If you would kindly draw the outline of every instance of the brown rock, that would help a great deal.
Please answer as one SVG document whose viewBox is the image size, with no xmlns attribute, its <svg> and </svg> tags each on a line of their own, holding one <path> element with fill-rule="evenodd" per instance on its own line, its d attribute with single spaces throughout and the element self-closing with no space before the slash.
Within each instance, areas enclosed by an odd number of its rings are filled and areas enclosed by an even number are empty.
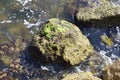
<svg viewBox="0 0 120 80">
<path fill-rule="evenodd" d="M 15 79 L 6 73 L 1 71 L 0 72 L 0 80 L 15 80 Z"/>
<path fill-rule="evenodd" d="M 84 73 L 79 73 L 67 74 L 63 76 L 65 77 L 61 80 L 101 80 L 101 79 L 96 77 L 91 74 L 93 73 L 88 72 L 82 72 Z"/>
<path fill-rule="evenodd" d="M 79 0 L 79 6 L 76 13 L 76 18 L 78 21 L 85 22 L 86 25 L 86 23 L 91 24 L 93 24 L 95 26 L 104 26 L 102 27 L 107 26 L 116 26 L 120 25 L 120 19 L 119 21 L 120 17 L 120 7 L 116 6 L 113 5 L 110 0 Z"/>
<path fill-rule="evenodd" d="M 117 61 L 110 65 L 105 68 L 103 72 L 103 80 L 120 80 L 120 59 L 117 60 Z"/>
</svg>

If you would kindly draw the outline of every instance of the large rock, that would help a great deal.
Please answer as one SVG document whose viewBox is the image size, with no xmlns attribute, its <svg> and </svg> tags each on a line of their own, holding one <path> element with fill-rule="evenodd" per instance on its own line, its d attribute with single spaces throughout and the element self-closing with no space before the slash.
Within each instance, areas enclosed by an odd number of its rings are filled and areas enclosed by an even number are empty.
<svg viewBox="0 0 120 80">
<path fill-rule="evenodd" d="M 67 74 L 63 76 L 65 77 L 61 80 L 101 80 L 101 79 L 96 77 L 91 74 L 93 73 L 88 72 L 82 72 L 84 73 L 79 73 Z"/>
<path fill-rule="evenodd" d="M 79 2 L 79 6 L 77 10 L 76 17 L 77 20 L 80 21 L 85 22 L 86 25 L 86 23 L 91 24 L 95 26 L 104 26 L 102 27 L 107 26 L 115 26 L 120 25 L 120 7 L 118 6 L 113 5 L 110 0 L 80 0 Z"/>
<path fill-rule="evenodd" d="M 111 65 L 108 66 L 104 69 L 103 74 L 103 80 L 120 80 L 120 59 L 118 60 Z"/>
<path fill-rule="evenodd" d="M 69 22 L 64 20 L 60 20 L 56 18 L 51 18 L 53 19 L 49 19 L 46 23 L 42 25 L 38 32 L 38 33 L 35 34 L 32 40 L 32 41 L 29 46 L 29 52 L 33 55 L 37 57 L 42 61 L 45 62 L 47 61 L 50 62 L 52 61 L 63 62 L 61 61 L 69 63 L 70 65 L 74 65 L 78 64 L 86 59 L 93 51 L 93 47 L 90 43 L 88 39 L 82 34 L 78 27 L 73 24 Z"/>
</svg>

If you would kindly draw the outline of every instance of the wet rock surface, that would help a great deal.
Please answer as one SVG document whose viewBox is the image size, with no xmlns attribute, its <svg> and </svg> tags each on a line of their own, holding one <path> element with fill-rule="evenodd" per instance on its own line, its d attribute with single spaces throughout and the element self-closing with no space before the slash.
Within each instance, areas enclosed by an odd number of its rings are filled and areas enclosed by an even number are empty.
<svg viewBox="0 0 120 80">
<path fill-rule="evenodd" d="M 93 54 L 85 61 L 78 65 L 74 67 L 76 72 L 82 72 L 86 71 L 84 72 L 89 71 L 96 76 L 102 77 L 101 76 L 101 75 L 103 67 L 104 67 L 109 63 L 107 62 L 106 62 L 105 58 L 102 58 L 104 57 L 97 52 L 93 52 L 95 53 Z"/>
<path fill-rule="evenodd" d="M 112 39 L 110 38 L 106 35 L 103 35 L 100 37 L 101 39 L 106 45 L 111 46 L 113 45 Z"/>
<path fill-rule="evenodd" d="M 103 80 L 119 80 L 120 78 L 120 59 L 118 59 L 118 60 L 113 63 L 114 64 L 109 65 L 104 69 L 103 74 Z"/>
<path fill-rule="evenodd" d="M 47 60 L 48 61 L 55 61 L 57 60 L 61 62 L 61 59 L 66 62 L 70 64 L 71 65 L 75 65 L 83 61 L 89 56 L 90 56 L 91 53 L 92 55 L 93 50 L 93 46 L 91 45 L 89 41 L 81 32 L 76 26 L 71 23 L 64 20 L 60 20 L 56 18 L 51 18 L 53 19 L 49 19 L 47 23 L 43 24 L 39 30 L 39 32 L 35 34 L 32 41 L 29 46 L 29 52 L 33 55 L 39 58 L 41 58 L 44 60 L 41 61 L 45 62 Z M 45 61 L 45 59 L 42 58 L 46 58 L 46 59 Z"/>
<path fill-rule="evenodd" d="M 64 75 L 64 78 L 61 80 L 102 80 L 98 78 L 93 76 L 92 73 L 88 72 L 84 72 L 82 73 L 73 73 Z"/>
<path fill-rule="evenodd" d="M 0 71 L 0 79 L 3 80 L 14 80 L 9 74 L 4 72 Z"/>
<path fill-rule="evenodd" d="M 113 5 L 110 0 L 81 0 L 77 1 L 79 2 L 78 8 L 76 14 L 76 18 L 77 20 L 82 22 L 86 24 L 92 24 L 94 26 L 104 26 L 102 27 L 109 26 L 116 26 L 120 25 L 120 19 L 119 21 L 120 15 L 120 7 L 118 6 Z"/>
</svg>

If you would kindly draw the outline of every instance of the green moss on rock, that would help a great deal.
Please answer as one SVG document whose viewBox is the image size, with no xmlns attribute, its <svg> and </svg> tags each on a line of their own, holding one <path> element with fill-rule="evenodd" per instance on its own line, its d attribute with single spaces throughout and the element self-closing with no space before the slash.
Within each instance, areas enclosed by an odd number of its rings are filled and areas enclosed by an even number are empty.
<svg viewBox="0 0 120 80">
<path fill-rule="evenodd" d="M 89 55 L 90 57 L 90 53 L 91 55 L 93 51 L 93 46 L 91 45 L 89 41 L 81 32 L 78 27 L 73 24 L 69 22 L 64 20 L 60 20 L 56 18 L 51 18 L 53 19 L 49 19 L 48 22 L 47 22 L 41 26 L 40 30 L 35 34 L 31 43 L 29 46 L 29 50 L 31 54 L 39 58 L 44 59 L 44 58 L 46 59 L 42 61 L 44 61 L 48 60 L 49 61 L 57 61 L 59 62 L 64 61 L 70 64 L 70 65 L 74 65 L 79 64 L 79 63 L 84 61 Z"/>
</svg>

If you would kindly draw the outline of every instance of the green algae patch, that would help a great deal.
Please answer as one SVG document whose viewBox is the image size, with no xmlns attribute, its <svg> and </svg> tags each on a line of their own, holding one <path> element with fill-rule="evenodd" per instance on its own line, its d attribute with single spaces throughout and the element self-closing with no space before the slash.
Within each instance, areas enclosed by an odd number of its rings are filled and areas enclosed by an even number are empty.
<svg viewBox="0 0 120 80">
<path fill-rule="evenodd" d="M 51 33 L 52 25 L 48 23 L 49 24 L 46 24 L 41 33 L 42 35 L 49 39 L 50 39 L 51 35 Z"/>
<path fill-rule="evenodd" d="M 44 26 L 44 27 L 41 32 L 42 36 L 44 36 L 48 39 L 49 39 L 53 36 L 59 33 L 61 33 L 67 31 L 69 29 L 66 25 L 64 28 L 62 24 L 61 26 L 62 23 L 57 23 L 59 24 L 52 22 L 54 23 L 46 23 Z M 54 21 L 52 19 L 49 21 Z M 63 21 L 62 20 L 62 22 L 63 22 Z"/>
<path fill-rule="evenodd" d="M 107 35 L 103 35 L 100 37 L 101 39 L 106 45 L 111 46 L 113 45 L 113 41 L 111 40 L 112 39 L 107 36 Z"/>
<path fill-rule="evenodd" d="M 67 21 L 58 19 L 57 18 L 53 18 L 51 19 L 50 19 L 40 27 L 39 31 L 34 35 L 32 40 L 29 46 L 29 52 L 34 56 L 35 56 L 41 60 L 41 61 L 46 62 L 57 62 L 59 63 L 66 62 L 71 65 L 75 65 L 80 63 L 81 62 L 85 61 L 87 57 L 91 55 L 94 50 L 93 47 L 89 41 L 86 36 L 84 36 L 78 27 L 71 23 Z"/>
</svg>

